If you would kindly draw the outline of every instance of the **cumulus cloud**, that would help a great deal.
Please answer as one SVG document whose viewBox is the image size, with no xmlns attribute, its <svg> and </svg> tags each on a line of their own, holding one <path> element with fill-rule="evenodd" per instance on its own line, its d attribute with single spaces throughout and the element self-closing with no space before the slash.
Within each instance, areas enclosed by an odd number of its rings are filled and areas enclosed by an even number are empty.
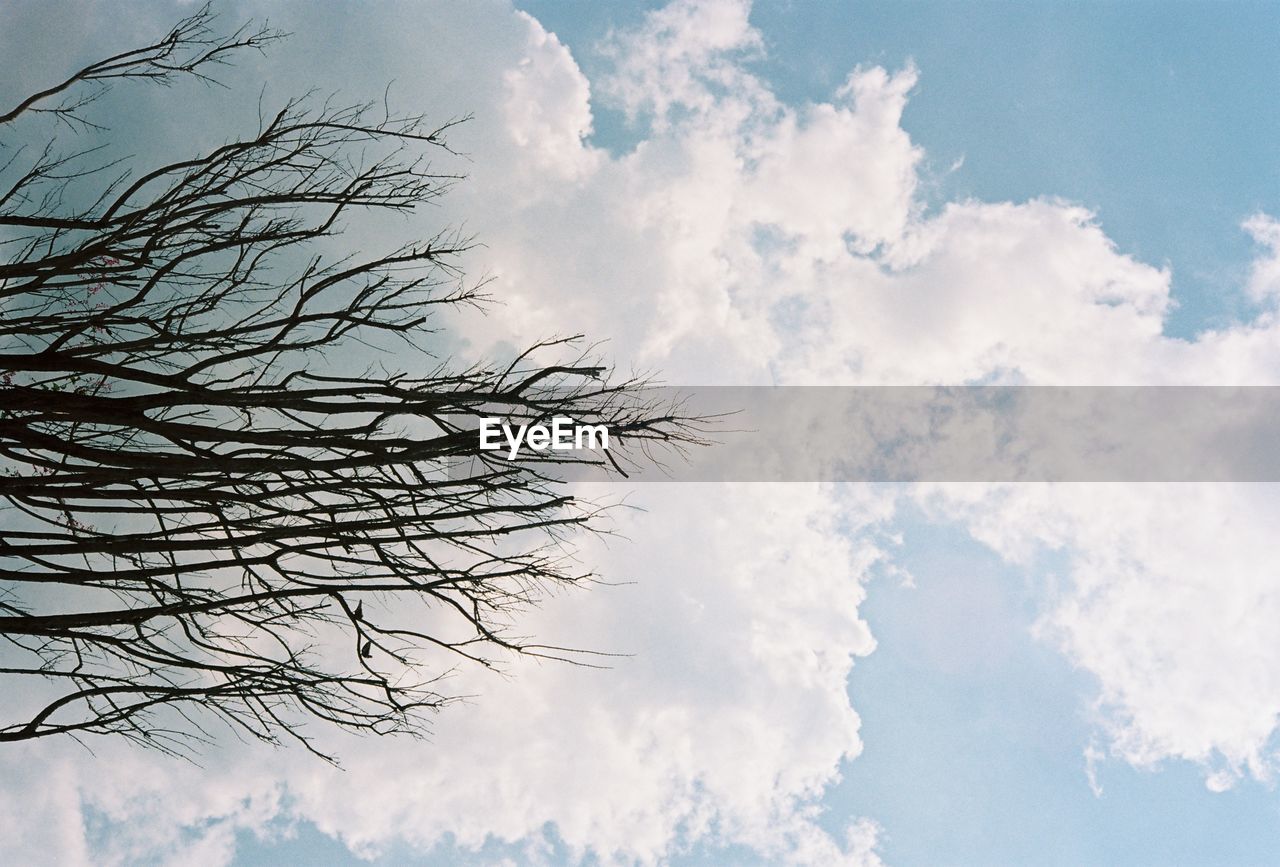
<svg viewBox="0 0 1280 867">
<path fill-rule="evenodd" d="M 210 864 L 231 857 L 237 832 L 271 834 L 272 822 L 306 820 L 364 855 L 404 844 L 428 849 L 446 838 L 467 849 L 495 840 L 521 846 L 522 857 L 534 858 L 550 846 L 546 828 L 576 855 L 652 863 L 697 846 L 747 846 L 771 861 L 877 864 L 875 822 L 851 816 L 833 836 L 819 822 L 817 800 L 862 747 L 845 683 L 855 659 L 875 646 L 858 612 L 865 580 L 882 556 L 874 535 L 889 507 L 868 493 L 781 486 L 775 490 L 706 486 L 695 489 L 655 488 L 642 498 L 647 511 L 619 513 L 619 530 L 632 541 L 585 549 L 582 556 L 606 576 L 636 583 L 553 600 L 520 626 L 550 642 L 621 653 L 606 671 L 513 662 L 510 681 L 463 669 L 450 687 L 478 698 L 441 716 L 430 744 L 375 740 L 335 743 L 347 769 L 337 773 L 300 754 L 223 744 L 201 770 L 109 744 L 93 757 L 65 745 L 41 745 L 43 763 L 58 770 L 60 821 L 75 829 L 77 816 L 95 816 L 111 833 L 72 836 L 56 857 L 61 863 L 128 863 L 197 853 Z M 472 264 L 492 274 L 505 305 L 488 317 L 460 323 L 476 353 L 568 330 L 616 336 L 610 354 L 664 365 L 671 353 L 654 343 L 669 331 L 698 355 L 668 376 L 715 375 L 714 358 L 742 358 L 732 376 L 754 375 L 765 363 L 737 346 L 757 324 L 741 311 L 724 320 L 732 299 L 718 286 L 731 250 L 704 260 L 705 245 L 722 243 L 716 223 L 718 190 L 744 189 L 737 165 L 748 118 L 729 123 L 708 103 L 683 115 L 701 134 L 673 118 L 669 133 L 616 160 L 590 145 L 589 86 L 564 46 L 533 19 L 496 4 L 467 10 L 398 8 L 392 21 L 349 22 L 343 40 L 385 46 L 362 71 L 374 93 L 388 77 L 429 104 L 438 94 L 441 116 L 477 114 L 452 142 L 469 156 L 472 177 L 433 219 L 462 219 L 487 245 Z M 298 47 L 328 44 L 343 21 L 281 21 L 298 33 L 271 77 L 273 90 L 330 81 Z M 762 186 L 775 183 L 791 142 L 803 139 L 805 123 L 782 119 L 758 132 Z M 719 57 L 742 40 L 685 52 L 709 68 L 737 69 Z M 215 134 L 239 109 L 185 128 L 192 141 Z M 745 23 L 745 7 L 723 7 L 728 29 Z M 155 149 L 174 144 L 178 131 L 161 127 Z M 414 37 L 439 48 L 428 56 L 409 49 Z M 668 28 L 659 28 L 632 47 L 668 39 Z M 858 123 L 851 100 L 837 122 Z M 707 224 L 689 210 L 708 201 Z M 34 838 L 24 860 L 43 860 Z M 388 66 L 396 52 L 412 69 Z M 669 31 L 690 39 L 697 27 Z"/>
<path fill-rule="evenodd" d="M 766 87 L 742 67 L 742 60 L 760 54 L 763 44 L 760 34 L 748 23 L 749 4 L 736 0 L 679 0 L 646 15 L 643 24 L 634 30 L 612 33 L 603 50 L 615 60 L 616 73 L 603 82 L 603 92 L 618 103 L 633 120 L 645 113 L 658 131 L 664 131 L 689 112 L 704 116 L 728 113 L 741 117 L 750 114 L 761 105 L 773 107 L 777 103 Z"/>
<path fill-rule="evenodd" d="M 1272 485 L 1234 484 L 1092 484 L 1088 485 L 979 487 L 940 486 L 927 499 L 947 515 L 964 520 L 975 536 L 1014 563 L 1029 563 L 1040 550 L 1059 550 L 1068 556 L 1061 586 L 1053 588 L 1036 631 L 1098 679 L 1094 718 L 1108 739 L 1110 754 L 1138 766 L 1150 767 L 1170 758 L 1201 764 L 1211 788 L 1224 789 L 1246 775 L 1266 782 L 1274 778 L 1276 757 L 1270 742 L 1280 715 L 1280 665 L 1276 664 L 1274 624 L 1280 613 L 1280 582 L 1276 578 L 1274 530 L 1280 507 Z M 1101 751 L 1092 746 L 1085 749 L 1092 769 Z"/>
<path fill-rule="evenodd" d="M 1270 301 L 1280 294 L 1280 223 L 1274 218 L 1264 214 L 1254 214 L 1243 223 L 1243 227 L 1258 244 L 1266 248 L 1266 253 L 1254 262 L 1246 286 L 1249 296 L 1258 301 Z"/>
<path fill-rule="evenodd" d="M 589 86 L 566 47 L 551 33 L 542 28 L 535 19 L 523 13 L 517 13 L 524 22 L 527 41 L 521 58 L 515 67 L 506 70 L 502 77 L 504 97 L 502 111 L 510 141 L 520 152 L 522 159 L 512 167 L 521 172 L 521 188 L 546 186 L 535 182 L 549 175 L 554 182 L 567 183 L 590 174 L 603 155 L 584 146 L 583 141 L 591 132 L 592 118 L 589 102 Z"/>
<path fill-rule="evenodd" d="M 638 582 L 554 599 L 527 624 L 540 636 L 621 655 L 600 659 L 607 671 L 556 665 L 520 666 L 511 679 L 462 670 L 451 687 L 479 697 L 442 715 L 428 744 L 318 736 L 346 759 L 346 770 L 335 771 L 302 754 L 222 746 L 202 769 L 108 743 L 96 757 L 43 744 L 23 759 L 40 761 L 41 804 L 23 803 L 24 821 L 37 809 L 67 832 L 56 858 L 44 833 L 6 840 L 6 849 L 25 863 L 132 863 L 171 856 L 183 862 L 220 863 L 232 852 L 237 831 L 268 833 L 273 818 L 305 819 L 364 855 L 375 855 L 400 842 L 428 848 L 450 835 L 459 847 L 477 848 L 492 840 L 538 848 L 548 824 L 576 857 L 591 853 L 609 863 L 655 863 L 693 844 L 748 846 L 770 860 L 818 864 L 874 865 L 875 825 L 855 818 L 834 838 L 818 825 L 812 803 L 839 775 L 839 762 L 859 753 L 858 720 L 844 688 L 855 657 L 871 652 L 875 643 L 859 615 L 860 585 L 881 558 L 875 527 L 890 515 L 889 502 L 851 488 L 837 504 L 813 486 L 666 486 L 648 501 L 649 510 L 621 512 L 614 530 L 651 545 L 644 570 L 637 570 L 632 546 L 599 540 L 585 552 L 607 575 Z M 77 834 L 82 814 L 95 815 L 112 830 L 97 841 Z M 19 785 L 35 783 L 29 774 L 5 779 Z"/>
<path fill-rule="evenodd" d="M 554 236 L 584 211 L 603 229 L 608 258 L 538 258 L 546 237 L 529 236 L 501 246 L 499 269 L 549 268 L 541 276 L 522 270 L 521 290 L 566 310 L 574 286 L 602 286 L 588 317 L 596 332 L 613 334 L 623 356 L 653 363 L 677 382 L 1150 384 L 1271 384 L 1280 378 L 1279 334 L 1273 313 L 1183 340 L 1162 332 L 1171 301 L 1172 273 L 1118 251 L 1087 207 L 1047 197 L 1020 203 L 955 202 L 925 216 L 915 199 L 920 154 L 899 123 L 917 70 L 857 69 L 829 104 L 782 106 L 749 68 L 760 41 L 723 7 L 675 4 L 610 44 L 621 60 L 601 91 L 651 128 L 634 152 L 606 162 L 579 196 L 516 223 L 538 227 L 551 212 Z M 982 538 L 982 516 L 995 514 L 1024 547 L 1057 545 L 1075 558 L 1071 581 L 1039 628 L 1041 635 L 1098 678 L 1097 720 L 1115 755 L 1140 765 L 1175 757 L 1201 763 L 1215 787 L 1245 773 L 1267 779 L 1272 761 L 1266 752 L 1280 695 L 1269 654 L 1260 652 L 1274 579 L 1257 515 L 1271 488 L 1134 487 L 1105 490 L 1037 488 L 1037 500 L 1006 508 L 998 491 L 945 495 L 987 504 L 967 514 Z M 1259 214 L 1243 225 L 1265 248 L 1243 290 L 1264 301 L 1274 291 L 1275 220 Z M 1127 522 L 1094 503 L 1095 497 L 1126 502 Z M 1183 531 L 1188 527 L 1238 526 L 1240 536 Z M 1247 629 L 1231 619 L 1233 611 L 1256 612 Z M 702 35 L 689 23 L 701 15 L 715 18 Z M 1213 677 L 1218 669 L 1245 673 L 1240 680 Z M 1146 655 L 1132 653 L 1133 641 L 1145 641 Z"/>
<path fill-rule="evenodd" d="M 547 821 L 574 852 L 652 862 L 693 841 L 746 844 L 775 857 L 816 846 L 832 859 L 841 850 L 818 830 L 803 807 L 836 777 L 838 760 L 859 752 L 858 722 L 843 688 L 855 656 L 870 652 L 875 645 L 857 612 L 861 595 L 849 577 L 866 575 L 880 555 L 872 541 L 835 533 L 830 502 L 813 489 L 779 486 L 768 491 L 767 504 L 741 487 L 699 486 L 691 490 L 670 488 L 649 500 L 650 509 L 621 516 L 618 532 L 651 543 L 644 572 L 638 575 L 632 546 L 615 544 L 588 552 L 608 575 L 638 583 L 557 600 L 536 619 L 537 634 L 634 657 L 610 659 L 608 671 L 585 671 L 554 665 L 523 669 L 510 681 L 475 682 L 483 694 L 473 711 L 442 715 L 431 750 L 424 750 L 409 779 L 390 788 L 378 785 L 404 767 L 404 751 L 385 747 L 347 772 L 346 780 L 311 789 L 305 812 L 360 847 L 374 846 L 397 834 L 427 844 L 450 832 L 464 845 L 480 845 L 489 834 L 511 841 L 538 836 Z M 353 785 L 366 794 L 355 808 L 341 795 Z M 884 510 L 853 509 L 849 512 L 884 515 Z M 500 767 L 486 757 L 502 756 Z"/>
</svg>

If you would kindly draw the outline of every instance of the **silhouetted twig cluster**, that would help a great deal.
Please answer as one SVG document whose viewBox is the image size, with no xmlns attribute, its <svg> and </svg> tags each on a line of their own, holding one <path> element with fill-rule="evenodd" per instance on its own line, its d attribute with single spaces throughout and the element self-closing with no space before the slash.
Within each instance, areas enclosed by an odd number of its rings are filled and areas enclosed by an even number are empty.
<svg viewBox="0 0 1280 867">
<path fill-rule="evenodd" d="M 0 740 L 16 741 L 56 734 L 118 733 L 170 752 L 205 738 L 210 714 L 259 739 L 308 741 L 306 722 L 318 718 L 356 731 L 421 733 L 426 712 L 448 701 L 440 682 L 455 654 L 489 665 L 507 651 L 568 657 L 512 634 L 512 616 L 554 587 L 583 580 L 560 538 L 598 514 L 542 472 L 476 452 L 475 418 L 492 414 L 530 423 L 560 415 L 608 427 L 623 445 L 696 443 L 698 430 L 674 408 L 648 403 L 636 380 L 610 385 L 604 369 L 583 359 L 542 367 L 534 359 L 564 350 L 564 340 L 542 344 L 507 365 L 390 372 L 402 358 L 425 358 L 433 311 L 478 301 L 454 264 L 467 240 L 447 232 L 382 256 L 327 256 L 346 219 L 366 209 L 409 211 L 441 194 L 455 178 L 433 173 L 425 159 L 448 128 L 373 108 L 292 103 L 264 120 L 257 134 L 138 175 L 92 162 L 92 151 L 59 155 L 56 141 L 25 165 L 16 150 L 0 173 L 0 640 Z M 277 34 L 251 28 L 219 40 L 204 9 L 155 44 L 95 63 L 0 115 L 0 135 L 33 112 L 52 112 L 75 127 L 95 128 L 80 112 L 99 87 L 120 79 L 199 75 L 233 50 L 261 48 Z"/>
</svg>

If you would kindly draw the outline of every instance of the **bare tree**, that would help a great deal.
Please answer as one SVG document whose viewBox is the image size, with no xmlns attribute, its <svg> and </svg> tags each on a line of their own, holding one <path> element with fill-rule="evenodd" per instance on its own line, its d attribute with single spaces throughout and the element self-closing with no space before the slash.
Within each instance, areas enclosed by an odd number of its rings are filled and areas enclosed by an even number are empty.
<svg viewBox="0 0 1280 867">
<path fill-rule="evenodd" d="M 443 193 L 455 178 L 432 172 L 426 160 L 448 128 L 371 106 L 309 108 L 301 100 L 264 119 L 256 134 L 134 176 L 121 166 L 96 164 L 92 148 L 64 154 L 55 135 L 38 155 L 12 147 L 0 176 L 0 681 L 4 684 L 0 741 L 113 732 L 165 751 L 182 751 L 211 737 L 211 718 L 269 743 L 295 737 L 315 752 L 305 725 L 316 718 L 356 731 L 421 733 L 429 713 L 449 700 L 439 681 L 457 655 L 490 666 L 508 653 L 572 656 L 515 635 L 515 615 L 557 587 L 583 581 L 562 538 L 597 516 L 596 508 L 573 500 L 542 464 L 512 464 L 477 449 L 476 418 L 498 414 L 522 423 L 562 416 L 609 427 L 616 441 L 640 446 L 696 442 L 696 429 L 669 407 L 648 402 L 635 380 L 613 383 L 598 363 L 537 363 L 567 348 L 562 340 L 541 344 L 508 364 L 454 369 L 444 361 L 416 374 L 386 369 L 428 351 L 433 311 L 480 300 L 456 268 L 467 241 L 448 232 L 380 256 L 329 255 L 349 217 L 373 209 L 407 212 Z M 154 44 L 92 64 L 0 113 L 0 136 L 37 112 L 54 115 L 59 136 L 97 129 L 85 108 L 107 86 L 132 77 L 165 83 L 180 75 L 204 76 L 233 51 L 261 49 L 278 36 L 263 28 L 217 37 L 205 8 Z"/>
</svg>

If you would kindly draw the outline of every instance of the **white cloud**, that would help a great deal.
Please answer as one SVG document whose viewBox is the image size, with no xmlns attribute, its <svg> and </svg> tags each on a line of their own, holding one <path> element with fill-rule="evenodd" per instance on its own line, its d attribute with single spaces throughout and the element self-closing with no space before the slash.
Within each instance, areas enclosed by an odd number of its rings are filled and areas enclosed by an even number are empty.
<svg viewBox="0 0 1280 867">
<path fill-rule="evenodd" d="M 629 45 L 657 74 L 622 63 L 607 92 L 633 113 L 655 117 L 653 132 L 634 153 L 614 162 L 599 181 L 618 192 L 605 198 L 605 220 L 633 228 L 610 238 L 624 287 L 661 287 L 645 296 L 662 317 L 593 309 L 595 331 L 617 335 L 625 356 L 645 359 L 684 380 L 902 383 L 988 381 L 1072 384 L 1267 384 L 1280 378 L 1279 336 L 1273 314 L 1184 341 L 1163 335 L 1172 275 L 1119 252 L 1085 207 L 1048 198 L 1019 203 L 958 202 L 929 217 L 915 211 L 917 151 L 900 127 L 901 109 L 916 72 L 856 71 L 835 103 L 797 109 L 779 104 L 737 59 L 759 44 L 728 26 L 712 54 L 682 26 L 696 12 L 683 4 L 617 43 Z M 984 506 L 968 515 L 980 537 L 990 514 L 1024 547 L 1053 543 L 1068 547 L 1075 564 L 1070 584 L 1042 625 L 1042 635 L 1099 680 L 1098 719 L 1114 754 L 1140 765 L 1175 757 L 1204 764 L 1214 787 L 1246 772 L 1265 779 L 1271 772 L 1266 748 L 1280 705 L 1280 667 L 1264 649 L 1273 585 L 1259 508 L 1273 497 L 1270 489 L 1129 487 L 1110 489 L 1127 510 L 1116 515 L 1102 489 L 1041 489 L 1014 508 L 985 488 L 974 494 Z M 1272 291 L 1273 255 L 1258 260 L 1247 290 L 1261 301 Z M 552 278 L 527 288 L 536 297 L 562 300 L 577 282 Z M 1262 244 L 1274 248 L 1274 221 L 1258 215 L 1244 225 Z M 534 259 L 533 246 L 502 246 L 513 261 Z M 735 82 L 733 93 L 719 95 L 706 79 Z M 689 66 L 683 73 L 663 68 L 673 57 Z M 1237 528 L 1232 534 L 1202 531 L 1218 525 Z M 611 285 L 604 270 L 592 282 Z"/>
<path fill-rule="evenodd" d="M 840 259 L 848 246 L 863 254 L 901 237 L 911 215 L 920 152 L 899 125 L 908 94 L 918 78 L 913 66 L 893 75 L 878 67 L 853 72 L 839 92 L 840 102 L 807 106 L 799 112 L 787 110 L 761 132 L 750 154 L 754 165 L 746 177 L 741 218 L 745 222 L 775 226 L 788 236 L 803 239 L 802 253 L 817 260 Z"/>
<path fill-rule="evenodd" d="M 84 779 L 75 767 L 61 761 L 49 761 L 50 750 L 43 748 L 22 749 L 21 753 L 8 747 L 0 756 L 3 783 L 0 787 L 0 852 L 8 863 L 35 864 L 89 864 L 89 850 L 84 834 L 79 789 Z"/>
<path fill-rule="evenodd" d="M 749 846 L 773 862 L 874 865 L 875 824 L 851 819 L 842 836 L 833 838 L 817 825 L 813 802 L 839 775 L 840 762 L 860 752 L 857 718 L 844 689 L 854 659 L 875 647 L 858 613 L 862 582 L 880 558 L 874 530 L 890 513 L 890 502 L 850 489 L 837 500 L 815 486 L 658 486 L 647 510 L 619 512 L 616 530 L 648 546 L 644 570 L 637 570 L 634 546 L 601 540 L 585 552 L 613 579 L 637 583 L 556 598 L 525 623 L 542 638 L 631 656 L 608 659 L 610 670 L 593 671 L 554 664 L 518 666 L 510 680 L 467 670 L 450 686 L 479 698 L 441 714 L 429 743 L 320 736 L 345 758 L 346 771 L 335 771 L 298 752 L 222 747 L 199 769 L 109 742 L 96 757 L 49 744 L 28 754 L 40 759 L 48 804 L 25 805 L 69 830 L 57 863 L 133 864 L 161 855 L 221 864 L 239 829 L 265 833 L 273 816 L 304 818 L 366 856 L 401 842 L 428 848 L 450 834 L 460 847 L 479 847 L 489 840 L 536 845 L 547 822 L 576 856 L 592 853 L 609 863 L 656 863 L 695 843 Z M 76 814 L 87 808 L 110 823 L 111 834 L 86 856 Z M 7 840 L 6 848 L 27 863 L 44 863 L 50 840 Z"/>
<path fill-rule="evenodd" d="M 1246 287 L 1248 293 L 1255 301 L 1270 301 L 1280 294 L 1280 222 L 1266 214 L 1254 214 L 1242 224 L 1245 231 L 1249 233 L 1257 243 L 1267 249 L 1266 255 L 1256 260 L 1253 264 Z"/>
<path fill-rule="evenodd" d="M 941 486 L 932 492 L 945 515 L 964 518 L 974 535 L 1014 563 L 1029 563 L 1038 550 L 1057 549 L 1067 554 L 1063 585 L 1053 592 L 1036 632 L 1097 678 L 1096 719 L 1108 741 L 1110 754 L 1138 766 L 1152 766 L 1170 758 L 1202 764 L 1209 786 L 1221 790 L 1246 775 L 1267 782 L 1274 777 L 1277 756 L 1269 743 L 1280 719 L 1280 666 L 1277 662 L 1274 624 L 1280 616 L 1280 584 L 1277 580 L 1273 541 L 1280 505 L 1272 485 L 1218 484 L 1122 484 L 995 486 Z M 1086 751 L 1091 773 L 1101 750 L 1091 745 Z"/>
<path fill-rule="evenodd" d="M 602 155 L 584 145 L 583 139 L 591 133 L 592 118 L 589 103 L 589 86 L 566 47 L 534 19 L 523 13 L 517 13 L 525 25 L 527 40 L 522 57 L 516 65 L 502 73 L 504 96 L 502 108 L 507 133 L 522 157 L 515 165 L 523 182 L 514 190 L 546 188 L 537 179 L 563 184 L 587 176 L 599 163 Z"/>
<path fill-rule="evenodd" d="M 695 840 L 745 844 L 777 857 L 824 838 L 802 808 L 836 777 L 839 760 L 859 752 L 858 722 L 843 688 L 855 655 L 868 653 L 875 645 L 858 615 L 859 583 L 879 556 L 873 544 L 835 534 L 830 499 L 810 487 L 777 486 L 765 492 L 732 485 L 657 490 L 649 511 L 626 513 L 617 529 L 647 546 L 645 569 L 637 575 L 634 546 L 617 544 L 591 553 L 607 575 L 638 584 L 555 600 L 534 622 L 540 636 L 634 656 L 610 661 L 611 670 L 594 672 L 560 666 L 522 667 L 511 681 L 466 680 L 483 691 L 475 706 L 442 714 L 433 741 L 408 780 L 382 787 L 405 763 L 404 750 L 384 746 L 350 769 L 345 780 L 327 779 L 308 789 L 305 813 L 359 847 L 382 845 L 397 835 L 428 844 L 448 832 L 465 845 L 478 845 L 490 834 L 509 841 L 537 835 L 547 821 L 573 850 L 650 863 Z M 354 807 L 343 795 L 353 787 L 364 794 Z"/>
<path fill-rule="evenodd" d="M 646 15 L 642 27 L 621 33 L 612 33 L 602 50 L 616 60 L 617 72 L 603 83 L 604 94 L 617 101 L 632 119 L 646 113 L 658 131 L 666 130 L 682 114 L 746 116 L 762 104 L 767 107 L 777 106 L 770 92 L 742 67 L 741 61 L 762 52 L 762 37 L 748 22 L 749 4 L 740 0 L 679 0 Z"/>
</svg>

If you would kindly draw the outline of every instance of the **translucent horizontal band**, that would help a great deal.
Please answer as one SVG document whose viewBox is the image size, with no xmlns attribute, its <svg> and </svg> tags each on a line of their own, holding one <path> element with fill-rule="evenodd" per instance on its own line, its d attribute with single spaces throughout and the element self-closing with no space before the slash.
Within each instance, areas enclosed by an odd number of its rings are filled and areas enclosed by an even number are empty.
<svg viewBox="0 0 1280 867">
<path fill-rule="evenodd" d="M 634 482 L 795 481 L 892 482 L 1061 482 L 1280 481 L 1280 387 L 1219 387 L 1215 386 L 1109 387 L 1007 386 L 887 387 L 728 387 L 646 388 L 636 397 L 651 406 L 669 403 L 695 422 L 705 445 L 664 448 L 662 443 L 632 440 L 623 429 L 612 432 L 609 450 L 523 450 L 512 460 L 509 449 L 481 453 L 478 418 L 476 456 L 449 467 L 453 477 L 476 472 L 481 468 L 523 468 L 562 480 L 604 480 L 625 477 Z"/>
</svg>

